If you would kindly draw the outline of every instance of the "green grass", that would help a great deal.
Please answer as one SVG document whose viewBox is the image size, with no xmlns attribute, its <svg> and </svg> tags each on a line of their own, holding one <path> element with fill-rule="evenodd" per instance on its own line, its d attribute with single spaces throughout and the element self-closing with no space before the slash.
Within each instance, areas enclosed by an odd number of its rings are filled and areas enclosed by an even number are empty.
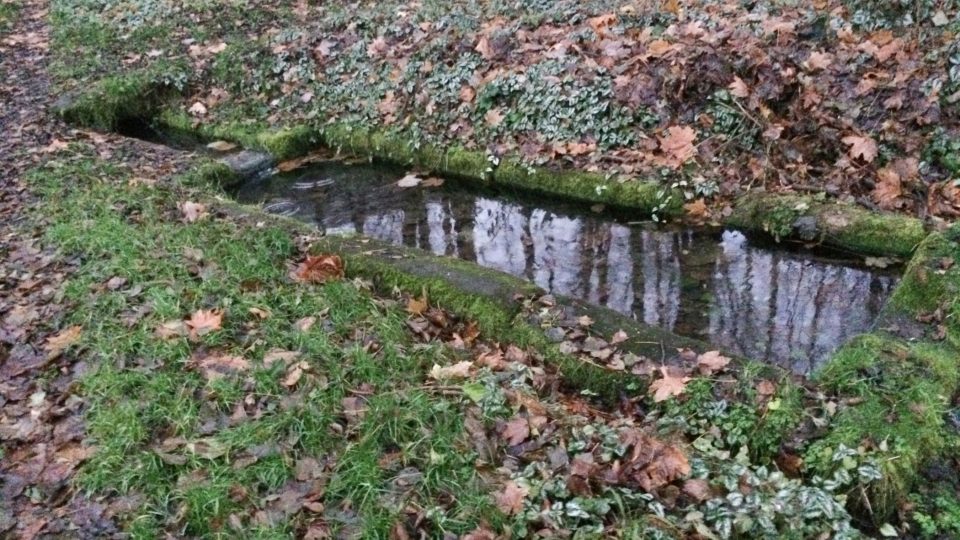
<svg viewBox="0 0 960 540">
<path fill-rule="evenodd" d="M 305 526 L 304 512 L 285 516 L 269 526 L 250 522 L 250 506 L 269 507 L 268 494 L 281 492 L 293 478 L 297 460 L 307 457 L 328 461 L 322 502 L 329 508 L 356 513 L 360 527 L 368 537 L 386 537 L 409 501 L 437 508 L 432 529 L 462 534 L 481 522 L 497 523 L 500 519 L 467 446 L 458 401 L 420 389 L 432 365 L 449 363 L 451 351 L 442 346 L 413 343 L 401 308 L 387 305 L 348 281 L 313 287 L 288 282 L 285 264 L 296 252 L 289 232 L 278 228 L 239 228 L 227 221 L 210 219 L 187 225 L 178 222 L 177 190 L 124 185 L 122 170 L 83 158 L 69 164 L 54 161 L 33 175 L 34 186 L 43 194 L 48 238 L 66 254 L 83 259 L 80 271 L 65 284 L 66 300 L 75 306 L 67 323 L 83 325 L 82 351 L 95 363 L 80 385 L 89 402 L 88 433 L 99 451 L 81 472 L 79 486 L 95 493 L 138 494 L 145 502 L 126 518 L 135 537 L 158 537 L 171 530 L 199 537 L 235 537 L 227 522 L 236 512 L 256 537 L 289 535 Z M 193 344 L 185 338 L 160 339 L 153 330 L 164 321 L 183 318 L 200 308 L 222 308 L 225 314 L 223 327 Z M 191 366 L 190 357 L 202 351 L 218 351 L 243 356 L 253 363 L 252 372 L 209 382 Z M 264 367 L 259 361 L 271 347 L 300 351 L 310 368 L 294 391 L 283 386 L 284 366 Z M 156 450 L 160 443 L 173 437 L 215 444 L 223 455 L 212 456 L 177 448 L 182 463 L 166 462 Z M 392 504 L 384 503 L 404 467 L 414 467 L 423 477 Z M 357 423 L 345 421 L 342 400 L 359 392 L 367 398 L 365 417 Z M 278 450 L 240 468 L 235 465 L 264 445 L 276 445 Z M 295 320 L 327 313 L 308 333 L 293 329 Z M 202 250 L 205 267 L 198 273 L 183 253 L 188 248 Z M 233 424 L 226 419 L 245 401 L 251 417 Z M 98 286 L 116 275 L 128 281 L 121 290 L 110 291 Z M 124 317 L 144 305 L 152 311 L 130 325 Z M 263 321 L 248 311 L 252 307 L 269 308 L 271 316 Z M 380 344 L 379 351 L 367 351 L 361 336 Z M 382 463 L 383 455 L 396 453 L 394 462 Z"/>
<path fill-rule="evenodd" d="M 19 5 L 9 0 L 0 1 L 0 31 L 5 31 L 13 25 L 16 19 L 20 9 Z"/>
</svg>

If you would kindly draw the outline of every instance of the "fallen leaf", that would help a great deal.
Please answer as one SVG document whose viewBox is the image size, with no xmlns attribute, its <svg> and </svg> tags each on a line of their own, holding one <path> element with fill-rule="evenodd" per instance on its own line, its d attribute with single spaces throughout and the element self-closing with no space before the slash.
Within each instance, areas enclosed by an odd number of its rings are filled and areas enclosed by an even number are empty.
<svg viewBox="0 0 960 540">
<path fill-rule="evenodd" d="M 412 173 L 408 173 L 408 174 L 399 180 L 396 185 L 399 187 L 404 188 L 416 187 L 423 181 L 420 177 Z"/>
<path fill-rule="evenodd" d="M 688 495 L 697 502 L 702 502 L 712 497 L 712 494 L 709 483 L 706 479 L 689 479 L 684 482 L 682 490 L 684 494 Z"/>
<path fill-rule="evenodd" d="M 435 364 L 431 370 L 430 375 L 431 378 L 437 380 L 444 380 L 468 377 L 473 364 L 471 361 L 462 361 L 450 366 L 440 366 L 439 364 Z"/>
<path fill-rule="evenodd" d="M 207 216 L 207 209 L 206 205 L 189 201 L 185 201 L 179 204 L 179 207 L 183 216 L 184 221 L 191 223 L 196 221 L 206 216 Z"/>
<path fill-rule="evenodd" d="M 685 203 L 683 207 L 687 215 L 694 220 L 703 220 L 708 214 L 708 209 L 703 199 L 701 198 L 689 203 Z"/>
<path fill-rule="evenodd" d="M 80 339 L 82 332 L 82 326 L 76 325 L 64 329 L 56 335 L 47 338 L 44 348 L 47 352 L 47 359 L 51 360 L 60 356 L 64 350 L 75 343 Z"/>
<path fill-rule="evenodd" d="M 699 372 L 704 375 L 710 375 L 721 370 L 729 364 L 731 359 L 720 354 L 719 351 L 713 350 L 715 351 L 709 351 L 699 355 L 697 360 Z"/>
<path fill-rule="evenodd" d="M 260 319 L 266 319 L 270 317 L 271 313 L 268 309 L 264 309 L 256 307 L 252 307 L 248 309 L 248 312 L 254 315 Z"/>
<path fill-rule="evenodd" d="M 300 352 L 275 348 L 268 351 L 263 358 L 263 365 L 269 367 L 278 361 L 284 364 L 288 364 L 300 356 Z"/>
<path fill-rule="evenodd" d="M 629 338 L 628 334 L 621 329 L 614 333 L 610 341 L 610 345 L 616 345 L 624 342 L 628 340 Z"/>
<path fill-rule="evenodd" d="M 428 303 L 426 295 L 419 299 L 411 296 L 407 303 L 406 310 L 408 314 L 416 316 L 422 315 L 428 308 Z"/>
<path fill-rule="evenodd" d="M 237 148 L 237 145 L 228 141 L 218 140 L 207 144 L 206 147 L 209 149 L 220 152 L 226 152 Z"/>
<path fill-rule="evenodd" d="M 527 418 L 517 416 L 505 423 L 503 428 L 500 433 L 501 437 L 511 446 L 515 446 L 526 440 L 530 434 L 530 427 Z"/>
<path fill-rule="evenodd" d="M 202 357 L 198 362 L 199 367 L 203 370 L 204 377 L 208 380 L 214 380 L 230 375 L 245 371 L 249 369 L 249 362 L 245 359 L 239 356 L 217 354 Z"/>
<path fill-rule="evenodd" d="M 187 320 L 185 324 L 189 329 L 189 334 L 191 339 L 195 340 L 204 335 L 221 328 L 222 320 L 222 311 L 217 309 L 211 310 L 205 310 L 201 309 L 192 314 L 191 318 Z"/>
<path fill-rule="evenodd" d="M 859 158 L 869 163 L 875 159 L 878 153 L 878 149 L 874 140 L 867 136 L 859 136 L 851 135 L 843 138 L 842 142 L 850 146 L 849 151 L 849 155 L 853 158 Z"/>
<path fill-rule="evenodd" d="M 804 68 L 811 71 L 823 70 L 830 66 L 833 60 L 833 55 L 829 53 L 814 51 L 810 53 L 808 59 L 803 64 Z"/>
<path fill-rule="evenodd" d="M 294 328 L 301 332 L 305 332 L 309 331 L 312 326 L 316 323 L 317 319 L 318 318 L 310 316 L 311 317 L 305 317 L 298 320 L 294 323 Z"/>
<path fill-rule="evenodd" d="M 735 76 L 733 81 L 728 85 L 728 89 L 731 95 L 741 98 L 745 98 L 749 97 L 750 92 L 748 87 L 744 81 L 738 76 Z"/>
<path fill-rule="evenodd" d="M 503 512 L 508 515 L 519 513 L 523 508 L 524 499 L 529 493 L 529 489 L 511 480 L 507 482 L 503 490 L 494 494 L 494 497 L 498 508 Z"/>
<path fill-rule="evenodd" d="M 666 130 L 665 134 L 658 137 L 661 149 L 670 159 L 667 163 L 674 168 L 678 167 L 693 156 L 695 152 L 695 147 L 693 144 L 696 138 L 696 131 L 692 128 L 688 126 L 672 126 Z"/>
<path fill-rule="evenodd" d="M 677 396 L 684 392 L 686 384 L 690 381 L 690 377 L 675 373 L 666 366 L 661 366 L 660 371 L 663 377 L 651 383 L 649 390 L 653 395 L 654 402 L 660 402 L 664 401 L 672 396 Z"/>
<path fill-rule="evenodd" d="M 774 395 L 776 391 L 776 386 L 773 382 L 769 380 L 764 379 L 759 381 L 756 385 L 756 390 L 758 394 L 762 397 L 768 397 Z"/>
<path fill-rule="evenodd" d="M 170 339 L 176 337 L 181 337 L 187 335 L 188 331 L 187 327 L 184 321 L 180 320 L 175 320 L 162 323 L 155 328 L 154 334 L 161 339 Z"/>
<path fill-rule="evenodd" d="M 202 116 L 207 114 L 207 107 L 202 103 L 198 101 L 193 104 L 188 110 L 189 113 L 195 116 Z"/>
<path fill-rule="evenodd" d="M 321 254 L 316 256 L 309 256 L 295 268 L 292 274 L 292 278 L 296 281 L 302 283 L 322 283 L 342 279 L 345 274 L 344 264 L 340 256 L 333 254 Z"/>
<path fill-rule="evenodd" d="M 494 108 L 487 111 L 484 116 L 485 121 L 487 125 L 494 128 L 499 126 L 503 122 L 504 116 L 498 108 Z"/>
<path fill-rule="evenodd" d="M 304 372 L 309 369 L 309 363 L 302 361 L 289 366 L 286 376 L 281 384 L 289 388 L 296 386 L 299 381 L 302 377 Z"/>
</svg>

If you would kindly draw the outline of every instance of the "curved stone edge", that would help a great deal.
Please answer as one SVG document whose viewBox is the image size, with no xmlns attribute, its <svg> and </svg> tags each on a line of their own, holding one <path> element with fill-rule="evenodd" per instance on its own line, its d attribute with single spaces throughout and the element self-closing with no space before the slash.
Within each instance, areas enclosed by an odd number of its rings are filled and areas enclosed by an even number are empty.
<svg viewBox="0 0 960 540">
<path fill-rule="evenodd" d="M 165 107 L 177 94 L 173 89 L 157 84 L 150 73 L 135 73 L 108 78 L 81 94 L 66 96 L 53 109 L 68 121 L 96 129 L 113 130 L 123 118 L 153 119 L 168 130 L 207 139 L 223 139 L 239 143 L 244 148 L 269 152 L 278 161 L 304 155 L 321 145 L 392 161 L 438 173 L 486 183 L 637 211 L 644 216 L 677 216 L 682 214 L 682 195 L 658 182 L 638 180 L 620 182 L 596 173 L 535 167 L 512 158 L 494 158 L 483 151 L 458 147 L 441 148 L 411 140 L 410 136 L 395 131 L 376 129 L 345 123 L 324 123 L 304 124 L 279 129 L 260 124 L 222 123 L 199 123 L 181 111 Z M 751 193 L 734 200 L 734 213 L 725 220 L 725 225 L 784 238 L 813 241 L 862 255 L 907 257 L 925 235 L 923 223 L 915 218 L 871 211 L 850 205 L 819 202 L 811 197 Z"/>
<path fill-rule="evenodd" d="M 777 239 L 786 238 L 819 243 L 861 255 L 886 256 L 909 258 L 913 251 L 927 235 L 923 222 L 918 219 L 900 215 L 873 211 L 853 205 L 836 202 L 822 202 L 808 196 L 754 193 L 744 195 L 735 201 L 732 214 L 724 220 L 725 224 L 740 229 L 766 233 Z"/>
<path fill-rule="evenodd" d="M 840 348 L 814 377 L 821 390 L 834 396 L 841 407 L 831 424 L 831 430 L 807 450 L 805 460 L 813 472 L 829 470 L 830 455 L 841 444 L 855 449 L 866 441 L 876 446 L 885 444 L 892 454 L 883 463 L 883 480 L 868 485 L 850 501 L 863 515 L 872 515 L 877 524 L 881 524 L 899 508 L 919 482 L 923 466 L 944 458 L 951 447 L 950 440 L 960 445 L 960 434 L 944 420 L 953 397 L 960 388 L 960 245 L 960 224 L 946 231 L 931 233 L 920 245 L 872 332 L 855 339 Z M 925 320 L 933 318 L 933 324 L 920 322 L 917 318 Z"/>
</svg>

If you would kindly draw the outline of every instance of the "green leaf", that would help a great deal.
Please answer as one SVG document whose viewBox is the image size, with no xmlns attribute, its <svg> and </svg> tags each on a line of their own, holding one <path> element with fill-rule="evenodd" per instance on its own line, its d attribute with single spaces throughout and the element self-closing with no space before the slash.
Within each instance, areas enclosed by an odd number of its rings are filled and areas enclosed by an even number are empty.
<svg viewBox="0 0 960 540">
<path fill-rule="evenodd" d="M 899 537 L 899 534 L 895 528 L 889 523 L 885 523 L 884 525 L 879 528 L 880 534 L 885 537 Z"/>
<path fill-rule="evenodd" d="M 483 384 L 479 382 L 472 382 L 463 385 L 462 387 L 463 393 L 475 403 L 480 404 L 486 394 L 486 390 Z"/>
</svg>

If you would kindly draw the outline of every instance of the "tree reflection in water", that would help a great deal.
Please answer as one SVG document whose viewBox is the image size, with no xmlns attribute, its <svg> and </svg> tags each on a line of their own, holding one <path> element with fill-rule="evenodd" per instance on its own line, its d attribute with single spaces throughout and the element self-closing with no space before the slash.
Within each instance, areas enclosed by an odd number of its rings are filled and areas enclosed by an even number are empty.
<svg viewBox="0 0 960 540">
<path fill-rule="evenodd" d="M 812 371 L 835 347 L 856 334 L 869 329 L 897 278 L 853 267 L 822 262 L 801 254 L 752 248 L 742 234 L 726 230 L 719 241 L 710 235 L 627 226 L 589 214 L 555 211 L 460 191 L 415 189 L 402 191 L 381 180 L 381 185 L 336 188 L 336 182 L 309 194 L 293 192 L 281 182 L 261 184 L 238 196 L 242 200 L 276 203 L 289 211 L 293 200 L 298 217 L 311 220 L 329 233 L 357 231 L 388 242 L 427 249 L 437 254 L 459 257 L 527 279 L 556 294 L 572 296 L 625 313 L 648 324 L 706 339 L 729 352 L 778 363 L 803 374 Z"/>
</svg>

